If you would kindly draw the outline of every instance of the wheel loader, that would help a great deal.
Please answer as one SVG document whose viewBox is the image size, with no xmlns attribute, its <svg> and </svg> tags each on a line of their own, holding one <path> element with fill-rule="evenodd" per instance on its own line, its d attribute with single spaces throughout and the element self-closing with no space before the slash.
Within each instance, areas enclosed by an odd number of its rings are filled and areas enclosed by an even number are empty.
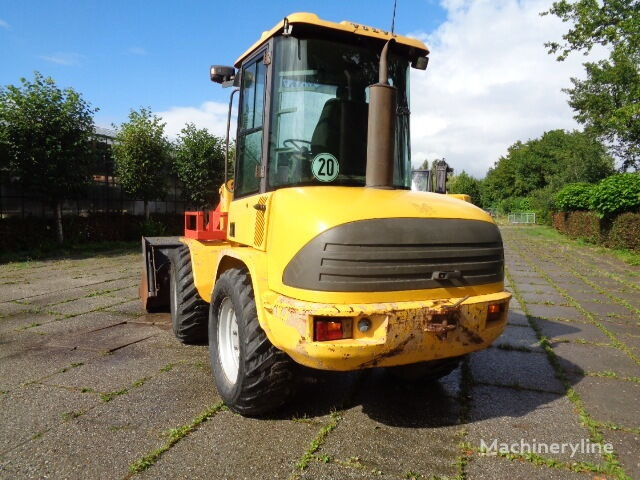
<svg viewBox="0 0 640 480">
<path fill-rule="evenodd" d="M 144 308 L 150 311 L 169 307 L 174 334 L 182 343 L 208 343 L 213 374 L 218 393 L 231 410 L 246 415 L 260 415 L 282 406 L 292 394 L 298 364 L 318 370 L 347 371 L 384 367 L 396 376 L 415 382 L 429 382 L 451 372 L 465 354 L 488 347 L 505 329 L 510 294 L 504 290 L 504 255 L 500 232 L 490 216 L 463 196 L 411 191 L 409 69 L 426 70 L 429 50 L 421 41 L 352 22 L 329 22 L 309 13 L 293 13 L 266 32 L 231 66 L 213 65 L 210 70 L 211 81 L 233 88 L 229 104 L 229 120 L 235 92 L 239 94 L 234 169 L 220 189 L 220 205 L 211 212 L 185 212 L 185 234 L 180 237 L 145 237 L 142 242 L 144 265 L 140 292 Z"/>
</svg>

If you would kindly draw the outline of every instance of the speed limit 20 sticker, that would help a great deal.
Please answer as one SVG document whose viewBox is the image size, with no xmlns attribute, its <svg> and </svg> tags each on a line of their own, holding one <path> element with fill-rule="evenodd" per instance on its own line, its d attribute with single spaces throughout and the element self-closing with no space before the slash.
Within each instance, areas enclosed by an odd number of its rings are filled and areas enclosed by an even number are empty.
<svg viewBox="0 0 640 480">
<path fill-rule="evenodd" d="M 316 179 L 322 182 L 330 182 L 336 179 L 339 173 L 339 163 L 335 156 L 329 153 L 320 153 L 313 158 L 312 163 L 312 173 Z"/>
</svg>

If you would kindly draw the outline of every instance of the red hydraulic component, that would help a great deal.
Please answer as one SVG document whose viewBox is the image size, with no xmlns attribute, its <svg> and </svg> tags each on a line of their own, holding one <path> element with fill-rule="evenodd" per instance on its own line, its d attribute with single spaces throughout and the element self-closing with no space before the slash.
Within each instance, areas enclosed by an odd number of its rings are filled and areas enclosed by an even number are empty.
<svg viewBox="0 0 640 480">
<path fill-rule="evenodd" d="M 222 212 L 220 203 L 216 209 L 208 212 L 198 211 L 193 211 L 185 212 L 185 229 L 184 236 L 188 238 L 199 240 L 226 240 L 227 236 L 226 231 L 226 222 L 227 212 Z"/>
</svg>

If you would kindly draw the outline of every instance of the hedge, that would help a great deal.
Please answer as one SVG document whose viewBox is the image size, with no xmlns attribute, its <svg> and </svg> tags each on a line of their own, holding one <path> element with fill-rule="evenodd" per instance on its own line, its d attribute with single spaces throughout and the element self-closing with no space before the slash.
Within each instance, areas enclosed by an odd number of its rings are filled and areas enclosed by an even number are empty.
<svg viewBox="0 0 640 480">
<path fill-rule="evenodd" d="M 180 235 L 183 231 L 183 215 L 165 214 L 152 214 L 150 222 L 145 222 L 143 217 L 125 214 L 97 214 L 88 216 L 63 216 L 63 227 L 66 244 L 78 244 L 109 241 L 127 241 L 139 239 L 143 235 Z M 56 243 L 56 230 L 54 218 L 29 217 L 13 217 L 0 220 L 0 251 L 17 251 L 38 248 L 43 248 Z"/>
<path fill-rule="evenodd" d="M 553 225 L 555 229 L 573 238 L 581 238 L 592 243 L 604 245 L 611 248 L 622 248 L 640 252 L 640 213 L 623 213 L 611 218 L 601 219 L 596 212 L 576 211 L 578 212 L 562 212 L 553 214 Z"/>
</svg>

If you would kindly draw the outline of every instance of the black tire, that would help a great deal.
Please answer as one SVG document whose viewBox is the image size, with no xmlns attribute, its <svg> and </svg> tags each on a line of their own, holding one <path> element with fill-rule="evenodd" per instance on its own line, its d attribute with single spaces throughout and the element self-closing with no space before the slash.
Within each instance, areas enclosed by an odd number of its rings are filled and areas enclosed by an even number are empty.
<svg viewBox="0 0 640 480">
<path fill-rule="evenodd" d="M 173 331 L 178 340 L 186 344 L 207 344 L 208 315 L 209 305 L 199 295 L 195 286 L 189 250 L 187 246 L 181 246 L 175 251 L 171 261 L 170 272 L 170 285 L 169 300 Z"/>
<path fill-rule="evenodd" d="M 243 415 L 260 415 L 276 409 L 284 404 L 293 393 L 293 373 L 294 363 L 285 353 L 275 348 L 270 342 L 259 324 L 253 290 L 249 274 L 244 270 L 234 268 L 226 271 L 216 281 L 210 306 L 209 321 L 209 349 L 214 378 L 219 395 L 230 409 Z M 234 378 L 228 378 L 234 376 L 234 364 L 236 369 Z"/>
<path fill-rule="evenodd" d="M 424 362 L 413 364 L 394 367 L 388 367 L 387 370 L 392 376 L 401 381 L 414 384 L 433 382 L 448 375 L 458 367 L 464 356 L 455 357 Z"/>
</svg>

